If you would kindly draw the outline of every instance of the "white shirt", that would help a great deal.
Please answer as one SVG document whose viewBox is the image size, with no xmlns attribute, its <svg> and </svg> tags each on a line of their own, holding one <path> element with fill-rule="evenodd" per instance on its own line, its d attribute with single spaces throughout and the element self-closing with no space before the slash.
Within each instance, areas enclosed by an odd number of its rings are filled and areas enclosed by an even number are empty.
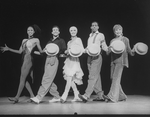
<svg viewBox="0 0 150 117">
<path fill-rule="evenodd" d="M 103 50 L 106 51 L 108 50 L 108 46 L 106 44 L 104 35 L 98 31 L 94 32 L 96 33 L 90 33 L 88 40 L 88 44 L 87 45 L 89 46 L 94 43 L 100 45 L 98 46 L 102 47 Z"/>
</svg>

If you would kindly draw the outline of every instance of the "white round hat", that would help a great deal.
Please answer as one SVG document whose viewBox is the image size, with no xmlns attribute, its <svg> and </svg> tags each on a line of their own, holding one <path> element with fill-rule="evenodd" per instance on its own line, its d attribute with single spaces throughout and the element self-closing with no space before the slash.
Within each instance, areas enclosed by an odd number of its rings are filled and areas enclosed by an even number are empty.
<svg viewBox="0 0 150 117">
<path fill-rule="evenodd" d="M 74 44 L 75 45 L 71 45 L 71 46 L 68 51 L 69 51 L 69 54 L 73 57 L 77 57 L 81 56 L 83 52 L 82 53 L 82 49 L 80 45 Z"/>
<path fill-rule="evenodd" d="M 95 43 L 91 44 L 91 45 L 87 47 L 87 51 L 88 55 L 93 56 L 98 56 L 100 54 L 101 50 L 100 46 L 97 44 L 93 44 Z"/>
<path fill-rule="evenodd" d="M 145 44 L 141 42 L 139 42 L 135 44 L 134 48 L 137 54 L 138 53 L 140 55 L 145 55 L 146 54 L 148 50 L 148 46 Z"/>
<path fill-rule="evenodd" d="M 113 48 L 111 48 L 112 52 L 113 52 L 117 54 L 118 54 L 122 53 L 125 49 L 125 45 L 123 41 L 119 40 L 115 40 L 109 45 Z"/>
<path fill-rule="evenodd" d="M 46 54 L 49 55 L 54 55 L 58 54 L 59 50 L 59 48 L 57 44 L 53 43 L 50 43 L 46 45 L 45 50 Z"/>
</svg>

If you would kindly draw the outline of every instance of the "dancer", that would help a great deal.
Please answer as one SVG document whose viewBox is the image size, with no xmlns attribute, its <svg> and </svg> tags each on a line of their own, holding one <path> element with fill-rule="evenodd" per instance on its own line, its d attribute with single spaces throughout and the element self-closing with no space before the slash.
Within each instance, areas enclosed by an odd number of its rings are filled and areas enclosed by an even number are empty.
<svg viewBox="0 0 150 117">
<path fill-rule="evenodd" d="M 32 101 L 38 104 L 42 101 L 43 98 L 47 93 L 49 91 L 51 95 L 55 96 L 54 97 L 51 101 L 50 99 L 49 102 L 56 102 L 60 101 L 59 91 L 58 93 L 57 88 L 57 87 L 55 83 L 53 82 L 56 75 L 59 63 L 58 59 L 58 55 L 62 53 L 63 53 L 66 48 L 66 44 L 64 40 L 59 37 L 60 31 L 59 32 L 59 28 L 58 26 L 54 26 L 52 29 L 52 33 L 53 37 L 48 43 L 48 44 L 51 43 L 57 44 L 60 50 L 58 54 L 53 56 L 49 55 L 48 54 L 46 59 L 45 66 L 45 70 L 42 80 L 41 85 L 36 96 L 32 98 L 30 98 L 31 100 Z"/>
<path fill-rule="evenodd" d="M 31 54 L 34 47 L 37 46 L 41 54 L 42 52 L 43 54 L 42 48 L 41 50 L 40 42 L 38 38 L 40 35 L 41 30 L 40 29 L 37 25 L 31 25 L 33 26 L 29 26 L 27 29 L 28 38 L 27 39 L 23 39 L 22 43 L 19 50 L 12 49 L 10 48 L 5 44 L 5 47 L 1 47 L 2 52 L 9 51 L 16 53 L 24 55 L 23 56 L 23 63 L 21 69 L 20 81 L 18 91 L 15 97 L 11 98 L 10 97 L 8 98 L 9 100 L 15 102 L 13 103 L 17 103 L 19 100 L 19 98 L 24 87 L 25 86 L 29 92 L 30 93 L 30 97 L 34 97 L 34 95 L 30 85 L 28 81 L 27 76 L 30 74 L 33 81 L 32 72 L 32 63 L 33 61 L 32 54 Z"/>
<path fill-rule="evenodd" d="M 104 93 L 102 89 L 102 86 L 100 74 L 102 63 L 102 57 L 100 53 L 98 56 L 88 56 L 87 64 L 89 72 L 89 74 L 88 85 L 85 91 L 84 95 L 79 94 L 80 100 L 81 98 L 83 102 L 87 102 L 94 90 L 97 96 L 93 101 L 105 101 L 104 98 Z M 94 43 L 94 44 L 98 44 L 99 47 L 103 49 L 103 50 L 107 52 L 108 50 L 108 48 L 106 44 L 104 35 L 97 30 L 99 29 L 98 22 L 92 22 L 91 27 L 91 31 L 92 31 L 88 39 L 88 45 L 87 47 L 91 46 L 90 45 Z"/>
<path fill-rule="evenodd" d="M 61 97 L 61 103 L 64 103 L 65 102 L 68 95 L 68 93 L 71 87 L 72 87 L 74 94 L 74 99 L 72 100 L 73 102 L 76 101 L 80 101 L 80 98 L 78 96 L 79 92 L 76 86 L 76 84 L 79 85 L 83 84 L 82 80 L 82 76 L 84 75 L 80 65 L 80 62 L 78 57 L 74 57 L 69 55 L 66 59 L 64 63 L 63 71 L 64 75 L 64 79 L 66 80 L 66 84 L 64 92 L 62 96 Z M 67 47 L 68 47 L 66 51 L 65 52 L 65 53 L 69 53 L 69 48 L 70 50 L 71 46 L 76 44 L 80 46 L 78 47 L 81 47 L 81 52 L 84 52 L 85 51 L 81 40 L 78 36 L 77 38 L 77 33 L 78 31 L 76 27 L 75 26 L 71 26 L 73 27 L 70 27 L 69 31 L 71 35 L 71 40 L 68 42 Z"/>
<path fill-rule="evenodd" d="M 134 56 L 135 51 L 134 48 L 131 50 L 129 42 L 129 39 L 127 37 L 123 36 L 123 29 L 121 25 L 119 24 L 115 25 L 114 25 L 113 29 L 115 36 L 115 38 L 111 40 L 110 44 L 116 40 L 121 40 L 125 45 L 125 51 L 124 49 L 123 53 L 117 54 L 113 52 L 111 48 L 113 47 L 110 46 L 108 50 L 108 55 L 111 51 L 111 76 L 110 76 L 112 81 L 111 85 L 110 90 L 106 98 L 108 102 L 109 101 L 114 102 L 122 101 L 127 99 L 127 97 L 123 91 L 120 83 L 121 82 L 121 78 L 124 67 L 124 66 L 129 67 L 128 62 L 128 53 L 132 56 Z"/>
</svg>

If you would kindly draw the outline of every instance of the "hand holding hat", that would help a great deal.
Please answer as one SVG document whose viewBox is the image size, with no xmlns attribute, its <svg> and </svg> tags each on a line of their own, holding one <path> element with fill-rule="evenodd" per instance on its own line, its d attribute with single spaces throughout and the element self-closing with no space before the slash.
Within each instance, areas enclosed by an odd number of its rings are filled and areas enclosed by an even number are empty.
<svg viewBox="0 0 150 117">
<path fill-rule="evenodd" d="M 115 39 L 117 40 L 115 40 L 111 43 L 109 47 L 113 53 L 117 54 L 121 54 L 125 49 L 125 45 L 123 41 L 119 40 Z"/>
<path fill-rule="evenodd" d="M 45 49 L 44 49 L 47 55 L 52 56 L 57 55 L 59 51 L 59 48 L 57 44 L 54 43 L 50 43 L 46 45 Z"/>
<path fill-rule="evenodd" d="M 71 45 L 71 46 L 68 50 L 69 54 L 73 57 L 78 57 L 82 55 L 83 51 L 81 46 L 77 44 L 73 44 L 75 45 Z"/>
<path fill-rule="evenodd" d="M 135 44 L 132 50 L 130 51 L 135 52 L 136 52 L 135 49 Z"/>
<path fill-rule="evenodd" d="M 94 43 L 90 45 L 86 48 L 86 53 L 91 56 L 98 56 L 100 54 L 101 50 L 100 46 L 98 44 L 94 44 Z"/>
<path fill-rule="evenodd" d="M 68 55 L 69 55 L 69 51 L 67 50 L 66 49 L 64 53 Z"/>
<path fill-rule="evenodd" d="M 86 48 L 85 48 L 83 53 L 87 53 L 88 49 Z"/>
<path fill-rule="evenodd" d="M 134 49 L 137 54 L 141 55 L 145 55 L 148 51 L 148 46 L 145 44 L 141 42 L 139 42 L 135 44 L 133 49 Z"/>
</svg>

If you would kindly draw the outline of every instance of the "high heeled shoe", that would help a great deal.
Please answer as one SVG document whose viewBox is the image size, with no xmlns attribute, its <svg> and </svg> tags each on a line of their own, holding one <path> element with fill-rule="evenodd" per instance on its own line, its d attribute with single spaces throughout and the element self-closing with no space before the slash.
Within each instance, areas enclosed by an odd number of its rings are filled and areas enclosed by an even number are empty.
<svg viewBox="0 0 150 117">
<path fill-rule="evenodd" d="M 67 100 L 63 100 L 61 97 L 60 101 L 61 103 L 65 103 L 66 101 Z"/>
<path fill-rule="evenodd" d="M 19 100 L 18 99 L 14 97 L 15 98 L 8 97 L 9 101 L 13 101 L 14 105 L 16 102 L 17 104 Z"/>
<path fill-rule="evenodd" d="M 104 101 L 107 102 L 111 102 L 111 100 L 108 96 L 104 95 L 103 94 Z"/>
<path fill-rule="evenodd" d="M 30 96 L 30 98 L 25 102 L 31 103 L 32 102 L 31 98 L 34 98 L 34 96 Z"/>
<path fill-rule="evenodd" d="M 86 99 L 84 95 L 78 94 L 78 97 L 85 103 L 89 100 L 87 99 Z"/>
<path fill-rule="evenodd" d="M 115 103 L 110 99 L 106 99 L 105 102 L 108 103 Z"/>
<path fill-rule="evenodd" d="M 30 103 L 33 101 L 30 99 L 29 99 L 25 102 Z"/>
<path fill-rule="evenodd" d="M 122 100 L 118 100 L 121 101 L 126 101 L 126 99 L 120 99 Z"/>
</svg>

